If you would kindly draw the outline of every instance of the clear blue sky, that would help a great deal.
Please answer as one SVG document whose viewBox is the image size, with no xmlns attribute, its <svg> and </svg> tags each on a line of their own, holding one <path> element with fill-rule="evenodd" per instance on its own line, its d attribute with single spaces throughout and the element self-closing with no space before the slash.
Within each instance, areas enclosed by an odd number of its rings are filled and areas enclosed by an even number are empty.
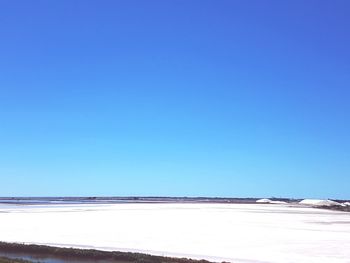
<svg viewBox="0 0 350 263">
<path fill-rule="evenodd" d="M 267 197 L 274 196 L 332 198 L 350 198 L 350 1 L 297 0 L 281 1 L 159 0 L 91 1 L 85 0 L 29 1 L 0 0 L 0 196 L 71 196 L 126 195 Z"/>
</svg>

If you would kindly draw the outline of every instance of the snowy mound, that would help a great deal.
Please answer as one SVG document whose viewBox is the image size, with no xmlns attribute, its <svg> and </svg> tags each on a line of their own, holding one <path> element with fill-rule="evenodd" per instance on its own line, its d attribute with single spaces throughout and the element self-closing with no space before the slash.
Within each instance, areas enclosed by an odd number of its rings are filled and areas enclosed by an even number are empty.
<svg viewBox="0 0 350 263">
<path fill-rule="evenodd" d="M 271 203 L 272 201 L 272 200 L 264 198 L 262 199 L 260 199 L 255 202 L 257 203 Z"/>
<path fill-rule="evenodd" d="M 319 206 L 335 206 L 341 205 L 340 203 L 330 200 L 314 199 L 305 199 L 301 201 L 300 204 L 306 205 Z"/>
<path fill-rule="evenodd" d="M 343 205 L 348 206 L 350 206 L 350 202 L 347 202 L 343 203 Z"/>
<path fill-rule="evenodd" d="M 271 204 L 286 204 L 286 202 L 282 201 L 274 201 L 269 199 L 263 198 L 264 199 L 260 199 L 255 202 L 258 203 L 263 203 L 268 204 L 266 203 Z"/>
</svg>

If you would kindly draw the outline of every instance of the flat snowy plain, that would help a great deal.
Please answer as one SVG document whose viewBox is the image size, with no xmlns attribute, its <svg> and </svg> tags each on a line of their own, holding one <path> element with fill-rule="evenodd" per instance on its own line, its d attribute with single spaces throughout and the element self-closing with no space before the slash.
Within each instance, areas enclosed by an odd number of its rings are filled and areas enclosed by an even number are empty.
<svg viewBox="0 0 350 263">
<path fill-rule="evenodd" d="M 245 204 L 178 204 L 134 204 L 28 205 L 0 205 L 0 241 L 43 244 L 59 246 L 93 248 L 105 250 L 135 251 L 159 255 L 164 255 L 221 261 L 225 260 L 240 263 L 256 262 L 285 263 L 327 263 L 350 262 L 350 213 L 332 211 L 303 207 L 283 205 Z"/>
</svg>

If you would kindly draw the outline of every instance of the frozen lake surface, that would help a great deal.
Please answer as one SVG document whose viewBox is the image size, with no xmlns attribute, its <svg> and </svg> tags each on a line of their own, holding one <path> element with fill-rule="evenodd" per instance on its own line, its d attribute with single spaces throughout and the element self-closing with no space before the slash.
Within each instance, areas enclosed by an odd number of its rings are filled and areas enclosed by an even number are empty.
<svg viewBox="0 0 350 263">
<path fill-rule="evenodd" d="M 106 250 L 135 251 L 153 254 L 223 261 L 223 260 L 240 263 L 258 262 L 265 263 L 269 262 L 278 263 L 339 263 L 350 262 L 350 213 L 332 211 L 303 207 L 291 207 L 287 205 L 239 204 L 132 204 L 71 204 L 41 205 L 0 205 L 0 241 L 43 244 L 72 247 L 94 248 Z"/>
</svg>

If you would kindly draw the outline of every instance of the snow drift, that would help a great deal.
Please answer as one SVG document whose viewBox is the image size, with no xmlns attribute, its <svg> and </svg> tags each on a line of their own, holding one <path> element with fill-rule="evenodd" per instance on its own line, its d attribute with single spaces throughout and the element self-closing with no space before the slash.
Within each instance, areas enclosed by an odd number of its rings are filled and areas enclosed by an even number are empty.
<svg viewBox="0 0 350 263">
<path fill-rule="evenodd" d="M 331 200 L 315 199 L 305 199 L 298 203 L 303 205 L 320 206 L 340 206 L 341 204 L 337 202 Z"/>
</svg>

